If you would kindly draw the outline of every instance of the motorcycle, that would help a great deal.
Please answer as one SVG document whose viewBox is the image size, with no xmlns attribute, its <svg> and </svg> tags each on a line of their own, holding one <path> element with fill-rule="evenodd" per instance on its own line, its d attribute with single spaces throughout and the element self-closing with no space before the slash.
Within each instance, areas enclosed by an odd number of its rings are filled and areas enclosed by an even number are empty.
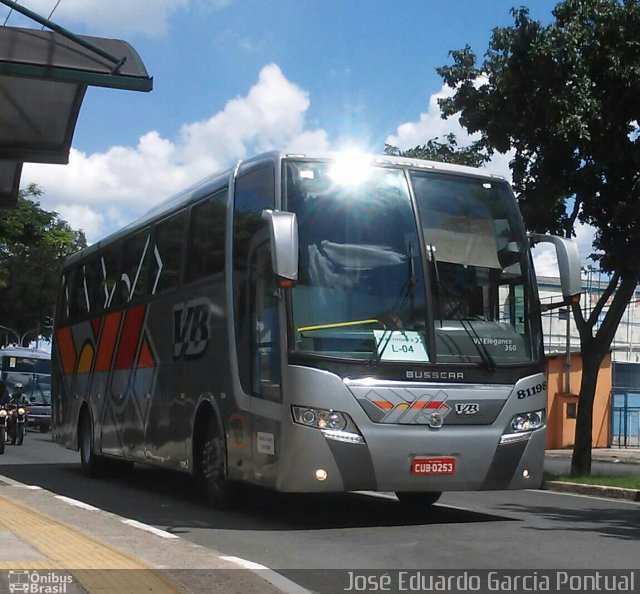
<svg viewBox="0 0 640 594">
<path fill-rule="evenodd" d="M 6 430 L 6 434 L 9 438 L 12 445 L 22 445 L 26 432 L 26 421 L 27 413 L 26 408 L 22 405 L 12 405 L 7 405 Z"/>
</svg>

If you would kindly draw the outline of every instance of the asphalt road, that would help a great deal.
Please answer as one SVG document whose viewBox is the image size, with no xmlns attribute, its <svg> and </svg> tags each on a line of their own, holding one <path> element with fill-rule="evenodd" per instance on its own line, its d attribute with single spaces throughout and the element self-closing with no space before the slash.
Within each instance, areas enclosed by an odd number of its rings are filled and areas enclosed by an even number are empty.
<svg viewBox="0 0 640 594">
<path fill-rule="evenodd" d="M 242 508 L 234 512 L 219 512 L 198 501 L 188 476 L 137 466 L 127 474 L 89 480 L 80 473 L 78 453 L 65 450 L 50 441 L 49 435 L 29 432 L 23 446 L 8 446 L 0 460 L 0 474 L 25 483 L 37 485 L 54 492 L 169 531 L 204 546 L 270 567 L 311 589 L 324 592 L 334 591 L 332 571 L 299 571 L 295 570 L 368 569 L 528 569 L 622 569 L 639 567 L 640 504 L 539 491 L 462 493 L 446 493 L 429 514 L 417 515 L 405 511 L 391 495 L 350 494 L 331 496 L 287 495 L 247 488 Z"/>
</svg>

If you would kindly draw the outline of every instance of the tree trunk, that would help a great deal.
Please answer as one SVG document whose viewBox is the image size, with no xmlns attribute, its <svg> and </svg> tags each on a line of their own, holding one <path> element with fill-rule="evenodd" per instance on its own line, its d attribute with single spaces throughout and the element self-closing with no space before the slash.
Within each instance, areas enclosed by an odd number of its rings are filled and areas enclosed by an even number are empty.
<svg viewBox="0 0 640 594">
<path fill-rule="evenodd" d="M 571 465 L 571 476 L 590 475 L 592 457 L 591 453 L 594 403 L 597 382 L 600 366 L 611 345 L 614 336 L 625 310 L 634 294 L 640 275 L 640 269 L 617 274 L 612 277 L 606 290 L 601 296 L 597 305 L 591 313 L 589 320 L 584 320 L 578 303 L 572 306 L 575 321 L 579 331 L 583 363 L 582 368 L 582 379 L 579 396 L 574 446 Z M 592 333 L 595 323 L 612 295 L 613 297 L 603 321 L 594 337 Z"/>
<path fill-rule="evenodd" d="M 571 476 L 586 476 L 591 475 L 593 411 L 599 368 L 603 357 L 592 348 L 582 349 L 582 378 L 579 396 L 576 424 L 575 440 L 571 464 Z"/>
</svg>

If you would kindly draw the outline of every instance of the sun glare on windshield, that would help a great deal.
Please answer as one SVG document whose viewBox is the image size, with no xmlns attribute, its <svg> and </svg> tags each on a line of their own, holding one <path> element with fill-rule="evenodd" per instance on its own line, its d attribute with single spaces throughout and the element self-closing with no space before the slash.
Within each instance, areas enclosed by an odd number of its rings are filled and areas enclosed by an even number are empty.
<svg viewBox="0 0 640 594">
<path fill-rule="evenodd" d="M 357 186 L 365 182 L 372 175 L 372 167 L 370 157 L 362 153 L 355 151 L 347 151 L 340 154 L 328 170 L 329 177 L 337 184 L 344 186 Z"/>
</svg>

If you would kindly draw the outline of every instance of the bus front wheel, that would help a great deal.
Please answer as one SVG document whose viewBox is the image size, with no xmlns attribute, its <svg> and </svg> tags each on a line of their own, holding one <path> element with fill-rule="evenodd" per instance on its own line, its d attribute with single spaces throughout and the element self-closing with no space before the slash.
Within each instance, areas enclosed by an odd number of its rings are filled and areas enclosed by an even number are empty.
<svg viewBox="0 0 640 594">
<path fill-rule="evenodd" d="M 226 450 L 224 437 L 218 428 L 213 416 L 209 421 L 200 454 L 200 479 L 206 499 L 215 507 L 221 509 L 230 509 L 237 503 L 237 485 L 227 479 L 226 464 Z"/>
<path fill-rule="evenodd" d="M 396 495 L 399 501 L 402 505 L 410 508 L 416 510 L 422 509 L 426 510 L 438 501 L 442 494 L 441 492 L 396 492 Z"/>
</svg>

